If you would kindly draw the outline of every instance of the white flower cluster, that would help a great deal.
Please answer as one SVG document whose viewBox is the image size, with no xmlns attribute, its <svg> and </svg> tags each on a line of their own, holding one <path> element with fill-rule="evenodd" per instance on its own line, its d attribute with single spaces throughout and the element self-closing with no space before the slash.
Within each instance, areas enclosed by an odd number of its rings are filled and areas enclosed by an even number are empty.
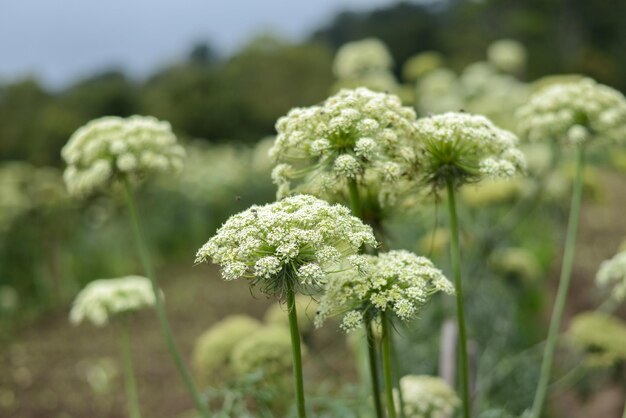
<svg viewBox="0 0 626 418">
<path fill-rule="evenodd" d="M 393 64 L 393 59 L 384 43 L 375 38 L 368 38 L 359 41 L 351 42 L 345 44 L 338 50 L 333 63 L 333 69 L 336 76 L 341 79 L 360 77 L 370 72 L 389 71 Z"/>
<path fill-rule="evenodd" d="M 271 153 L 278 163 L 272 174 L 273 181 L 278 185 L 278 196 L 282 197 L 296 191 L 325 197 L 329 194 L 345 192 L 348 179 L 370 188 L 382 189 L 381 184 L 397 182 L 401 176 L 410 171 L 415 162 L 415 154 L 410 145 L 410 139 L 414 132 L 415 111 L 402 105 L 400 99 L 393 95 L 373 92 L 365 88 L 358 88 L 354 90 L 342 90 L 319 106 L 292 109 L 286 116 L 279 119 L 276 125 L 278 135 Z"/>
<path fill-rule="evenodd" d="M 263 206 L 255 206 L 231 217 L 197 253 L 196 263 L 211 260 L 221 266 L 224 279 L 231 280 L 243 277 L 251 280 L 253 285 L 259 284 L 262 292 L 283 297 L 286 286 L 317 286 L 325 282 L 326 275 L 338 266 L 350 260 L 356 267 L 360 258 L 356 255 L 363 244 L 376 245 L 372 229 L 350 213 L 349 209 L 340 205 L 333 205 L 309 195 L 297 195 Z"/>
<path fill-rule="evenodd" d="M 25 162 L 10 161 L 0 164 L 0 233 L 8 229 L 15 220 L 32 210 L 48 210 L 63 207 L 67 202 L 67 195 L 60 174 L 57 169 L 50 167 L 37 167 Z"/>
<path fill-rule="evenodd" d="M 626 141 L 626 99 L 620 92 L 610 87 L 600 84 L 589 78 L 582 78 L 578 80 L 549 85 L 532 95 L 528 103 L 520 108 L 517 113 L 520 135 L 532 141 L 545 140 L 558 140 L 574 144 L 585 142 L 592 138 L 618 142 Z"/>
<path fill-rule="evenodd" d="M 615 300 L 620 302 L 626 300 L 626 251 L 624 251 L 619 253 L 609 260 L 602 262 L 596 276 L 596 282 L 601 288 L 610 289 L 612 298 Z"/>
<path fill-rule="evenodd" d="M 389 311 L 402 320 L 408 320 L 414 317 L 436 292 L 454 293 L 454 288 L 438 268 L 428 259 L 404 250 L 396 250 L 374 256 L 366 256 L 367 264 L 362 267 L 364 275 L 357 275 L 352 272 L 340 275 L 329 282 L 321 299 L 316 320 L 316 326 L 320 326 L 327 317 L 338 313 L 344 316 L 340 327 L 348 332 L 359 328 L 363 325 L 366 315 L 373 319 L 379 311 Z"/>
<path fill-rule="evenodd" d="M 70 193 L 76 195 L 85 195 L 105 186 L 118 175 L 141 175 L 148 172 L 165 171 L 181 171 L 185 151 L 178 143 L 169 123 L 145 116 L 132 116 L 127 118 L 113 117 L 105 117 L 93 120 L 77 130 L 63 148 L 61 154 L 68 166 L 64 174 L 64 179 Z"/>
<path fill-rule="evenodd" d="M 244 337 L 233 349 L 231 355 L 231 361 L 233 370 L 237 376 L 242 377 L 258 371 L 262 371 L 265 378 L 270 378 L 279 376 L 283 376 L 288 372 L 292 364 L 291 351 L 291 341 L 289 329 L 287 327 L 279 325 L 269 325 L 258 329 Z M 306 350 L 302 346 L 303 354 L 306 355 Z"/>
<path fill-rule="evenodd" d="M 407 418 L 445 418 L 450 416 L 462 403 L 452 388 L 442 378 L 426 375 L 408 375 L 400 378 L 400 388 L 403 394 L 404 406 L 404 415 Z M 399 408 L 398 398 L 396 395 L 396 402 Z"/>
<path fill-rule="evenodd" d="M 527 51 L 523 44 L 515 40 L 509 39 L 501 39 L 490 44 L 487 50 L 487 56 L 490 62 L 503 72 L 516 73 L 520 72 L 525 68 L 527 59 Z"/>
<path fill-rule="evenodd" d="M 139 276 L 127 276 L 122 278 L 110 279 L 102 279 L 91 282 L 80 292 L 74 301 L 70 314 L 70 322 L 77 324 L 87 320 L 97 326 L 102 326 L 108 323 L 111 317 L 121 314 L 138 310 L 142 308 L 154 305 L 155 300 L 149 279 Z"/>
<path fill-rule="evenodd" d="M 590 311 L 578 314 L 572 320 L 567 334 L 570 342 L 586 352 L 586 357 L 585 361 L 588 366 L 595 367 L 609 367 L 621 362 L 626 361 L 626 324 L 620 318 L 596 311 Z"/>
<path fill-rule="evenodd" d="M 421 159 L 421 167 L 426 182 L 436 187 L 444 186 L 448 179 L 453 179 L 456 185 L 488 178 L 508 178 L 524 170 L 526 165 L 524 154 L 517 148 L 518 139 L 513 133 L 496 127 L 490 120 L 483 116 L 461 113 L 450 112 L 420 119 L 416 124 L 416 147 Z"/>
</svg>

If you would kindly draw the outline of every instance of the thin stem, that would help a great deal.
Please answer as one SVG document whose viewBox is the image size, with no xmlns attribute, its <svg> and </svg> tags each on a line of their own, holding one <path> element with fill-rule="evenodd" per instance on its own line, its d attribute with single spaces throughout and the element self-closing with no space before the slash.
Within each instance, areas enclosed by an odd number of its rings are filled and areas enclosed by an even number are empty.
<svg viewBox="0 0 626 418">
<path fill-rule="evenodd" d="M 463 418 L 469 418 L 471 409 L 469 389 L 469 372 L 467 348 L 467 337 L 464 310 L 464 302 L 462 286 L 459 240 L 459 232 L 454 185 L 452 179 L 448 179 L 447 184 L 447 191 L 451 233 L 451 248 L 450 246 L 452 268 L 454 277 L 459 335 L 458 341 L 459 345 L 461 392 L 463 404 Z"/>
<path fill-rule="evenodd" d="M 155 298 L 155 307 L 161 328 L 164 337 L 168 348 L 180 375 L 186 386 L 194 402 L 196 408 L 203 418 L 209 418 L 210 414 L 205 404 L 199 394 L 173 338 L 171 330 L 166 314 L 161 293 L 158 287 L 154 270 L 143 235 L 136 209 L 132 189 L 128 179 L 125 177 L 123 183 L 127 207 L 136 245 L 145 274 L 151 282 L 152 288 Z"/>
<path fill-rule="evenodd" d="M 349 195 L 350 199 L 351 208 L 353 215 L 357 217 L 362 218 L 362 211 L 360 198 L 359 193 L 358 186 L 355 179 L 350 179 L 348 182 Z"/>
<path fill-rule="evenodd" d="M 376 347 L 376 343 L 372 327 L 372 322 L 368 319 L 365 324 L 366 334 L 366 338 L 368 349 L 368 355 L 371 378 L 371 386 L 376 415 L 377 418 L 384 418 L 382 403 L 380 396 L 380 387 L 378 371 L 378 365 Z"/>
<path fill-rule="evenodd" d="M 129 331 L 128 317 L 123 317 L 119 332 L 120 351 L 122 356 L 125 378 L 125 385 L 127 394 L 128 410 L 129 418 L 141 418 L 141 414 L 140 409 L 136 381 L 134 372 Z"/>
<path fill-rule="evenodd" d="M 287 288 L 287 300 L 289 324 L 291 339 L 294 379 L 296 390 L 296 399 L 298 414 L 298 418 L 306 418 L 306 413 L 304 391 L 302 367 L 300 334 L 298 329 L 297 314 L 295 300 L 295 293 L 292 287 Z"/>
<path fill-rule="evenodd" d="M 558 335 L 565 306 L 571 278 L 579 219 L 583 187 L 583 174 L 585 162 L 585 146 L 579 145 L 577 151 L 577 162 L 576 171 L 565 242 L 565 246 L 560 279 L 547 337 L 538 385 L 536 391 L 531 414 L 531 418 L 540 418 L 546 397 L 558 339 Z"/>
<path fill-rule="evenodd" d="M 623 413 L 622 418 L 626 418 L 626 402 L 625 404 Z"/>
<path fill-rule="evenodd" d="M 402 392 L 400 384 L 400 368 L 399 364 L 398 351 L 395 342 L 393 333 L 389 333 L 388 338 L 390 346 L 392 366 L 393 368 L 393 374 L 395 386 L 398 394 L 399 404 L 399 414 L 401 418 L 405 418 L 404 408 L 405 408 L 403 392 Z"/>
<path fill-rule="evenodd" d="M 381 312 L 382 332 L 382 351 L 383 367 L 385 382 L 385 389 L 388 413 L 390 418 L 396 418 L 395 403 L 393 393 L 393 381 L 391 368 L 390 337 L 391 331 L 389 321 L 385 312 Z"/>
</svg>

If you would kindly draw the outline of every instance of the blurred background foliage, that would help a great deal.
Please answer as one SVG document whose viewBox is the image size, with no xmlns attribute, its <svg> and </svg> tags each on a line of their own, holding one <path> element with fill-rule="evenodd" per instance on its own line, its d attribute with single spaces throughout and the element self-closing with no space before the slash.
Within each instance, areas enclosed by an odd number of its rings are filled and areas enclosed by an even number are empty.
<svg viewBox="0 0 626 418">
<path fill-rule="evenodd" d="M 60 150 L 74 131 L 88 120 L 105 115 L 147 114 L 169 121 L 189 153 L 182 176 L 145 183 L 139 192 L 140 208 L 159 270 L 168 278 L 164 284 L 174 324 L 182 327 L 182 345 L 190 354 L 193 341 L 210 324 L 241 310 L 259 318 L 268 303 L 259 300 L 247 306 L 248 294 L 241 288 L 223 299 L 221 283 L 197 287 L 207 279 L 190 280 L 194 252 L 228 216 L 253 204 L 273 201 L 276 191 L 269 178 L 272 165 L 267 153 L 273 139 L 275 121 L 293 107 L 316 104 L 341 87 L 362 85 L 395 93 L 421 114 L 461 109 L 485 114 L 502 126 L 515 130 L 512 114 L 546 75 L 583 73 L 624 91 L 626 87 L 626 24 L 626 2 L 619 0 L 594 1 L 488 0 L 473 2 L 453 1 L 418 3 L 399 2 L 370 12 L 342 12 L 299 44 L 267 35 L 258 36 L 230 57 L 218 56 L 208 42 L 192 45 L 185 60 L 158 70 L 142 81 L 115 70 L 105 71 L 60 90 L 49 90 L 32 77 L 0 86 L 0 341 L 14 341 L 15 335 L 44 318 L 57 318 L 49 332 L 42 330 L 21 337 L 35 347 L 40 336 L 66 358 L 67 338 L 78 338 L 76 331 L 51 332 L 64 322 L 69 300 L 91 279 L 125 275 L 137 269 L 120 194 L 94 197 L 85 202 L 72 201 L 64 192 Z M 476 377 L 478 408 L 499 417 L 518 415 L 530 404 L 536 378 L 547 307 L 552 299 L 573 171 L 566 151 L 562 168 L 555 168 L 555 150 L 541 144 L 523 148 L 530 162 L 529 177 L 510 182 L 470 186 L 461 191 L 465 269 L 472 280 L 468 290 L 470 332 L 478 354 L 472 360 L 481 373 Z M 615 224 L 626 202 L 624 191 L 626 152 L 597 150 L 590 158 L 593 163 L 585 175 L 586 202 L 571 314 L 599 303 L 591 281 L 600 261 L 613 255 L 626 235 L 626 225 Z M 448 231 L 441 201 L 416 209 L 415 201 L 407 198 L 384 226 L 390 248 L 405 248 L 430 257 L 447 272 Z M 400 330 L 399 348 L 405 360 L 402 373 L 438 373 L 440 326 L 452 311 L 451 301 L 437 300 L 413 326 Z M 0 378 L 0 408 L 30 416 L 73 416 L 44 414 L 50 393 L 40 390 L 33 381 L 46 363 L 25 368 L 27 349 L 17 344 L 1 360 L 13 373 Z M 391 56 L 390 64 L 342 79 L 333 72 L 335 55 L 345 44 L 371 38 L 378 39 Z M 355 371 L 342 363 L 344 341 L 332 330 L 306 341 L 317 358 L 316 346 L 332 351 L 308 370 L 319 382 L 319 392 L 340 393 L 324 380 L 336 373 L 354 380 Z M 588 396 L 593 387 L 625 384 L 623 359 L 567 384 L 564 400 Z M 49 410 L 71 410 L 79 416 L 119 416 L 103 398 L 86 408 L 80 398 L 60 397 Z M 489 45 L 506 37 L 524 46 L 524 58 L 508 69 Z M 186 405 L 164 405 L 158 386 L 146 384 L 144 396 L 147 410 L 181 412 Z M 103 357 L 75 370 L 82 376 L 86 367 L 114 377 L 115 363 Z M 214 387 L 210 397 L 231 396 L 246 406 L 245 390 Z M 580 351 L 564 357 L 556 379 L 569 378 L 565 371 L 582 360 Z M 145 326 L 139 335 L 147 341 L 137 349 L 146 353 L 160 342 Z M 319 406 L 328 415 L 347 413 L 349 401 Z M 28 401 L 44 409 L 20 409 L 20 389 Z M 139 373 L 151 373 L 150 356 L 145 356 Z M 89 344 L 73 342 L 75 356 Z M 109 377 L 95 384 L 86 379 L 91 388 L 109 384 Z M 342 396 L 355 397 L 351 385 Z M 326 402 L 321 394 L 315 402 Z"/>
</svg>

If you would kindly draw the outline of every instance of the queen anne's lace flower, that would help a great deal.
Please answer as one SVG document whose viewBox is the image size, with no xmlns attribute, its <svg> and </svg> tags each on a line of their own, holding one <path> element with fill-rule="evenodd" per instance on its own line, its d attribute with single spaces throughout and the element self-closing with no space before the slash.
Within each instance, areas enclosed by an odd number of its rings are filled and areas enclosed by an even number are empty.
<svg viewBox="0 0 626 418">
<path fill-rule="evenodd" d="M 415 112 L 411 108 L 402 106 L 399 98 L 393 95 L 373 92 L 364 87 L 354 90 L 342 90 L 319 106 L 294 109 L 277 121 L 276 128 L 278 133 L 274 147 L 269 151 L 278 163 L 272 174 L 273 181 L 278 185 L 278 198 L 297 192 L 301 192 L 326 197 L 330 194 L 345 193 L 347 181 L 352 180 L 368 188 L 384 189 L 410 171 L 415 162 L 415 154 L 410 145 L 410 139 L 414 131 Z M 395 164 L 391 169 L 389 163 Z"/>
<path fill-rule="evenodd" d="M 226 318 L 211 327 L 200 336 L 195 344 L 192 356 L 192 363 L 198 379 L 204 384 L 216 384 L 234 378 L 231 362 L 231 355 L 233 348 L 247 336 L 262 328 L 262 324 L 257 320 L 248 316 L 242 315 L 234 315 Z"/>
<path fill-rule="evenodd" d="M 85 195 L 105 186 L 118 175 L 142 175 L 149 172 L 164 171 L 179 171 L 182 167 L 182 160 L 185 154 L 184 149 L 178 144 L 168 122 L 160 121 L 152 117 L 132 116 L 127 118 L 113 117 L 105 117 L 93 120 L 77 130 L 62 150 L 62 156 L 68 166 L 64 174 L 64 179 L 70 194 Z"/>
<path fill-rule="evenodd" d="M 372 72 L 389 71 L 393 64 L 393 59 L 384 43 L 375 38 L 369 38 L 358 41 L 346 43 L 338 50 L 333 63 L 333 69 L 336 76 L 341 79 L 352 78 L 357 78 Z"/>
<path fill-rule="evenodd" d="M 596 281 L 599 286 L 606 289 L 610 289 L 612 298 L 620 302 L 626 300 L 626 250 L 614 256 L 612 259 L 604 261 L 600 266 L 596 276 Z"/>
<path fill-rule="evenodd" d="M 404 403 L 404 415 L 407 418 L 443 418 L 451 416 L 455 409 L 461 405 L 461 401 L 451 387 L 442 378 L 426 375 L 408 375 L 400 378 L 400 388 L 402 391 Z M 396 402 L 399 408 L 398 398 L 396 395 Z"/>
<path fill-rule="evenodd" d="M 593 311 L 581 313 L 575 316 L 572 320 L 568 332 L 568 336 L 571 343 L 587 352 L 586 353 L 586 364 L 593 367 L 608 367 L 613 365 L 618 362 L 626 361 L 626 323 L 616 317 L 599 312 Z"/>
<path fill-rule="evenodd" d="M 98 327 L 107 324 L 111 318 L 117 315 L 135 311 L 145 307 L 154 306 L 155 300 L 149 279 L 139 276 L 129 276 L 121 278 L 96 280 L 90 283 L 79 293 L 74 302 L 70 314 L 70 321 L 75 324 L 88 320 Z"/>
<path fill-rule="evenodd" d="M 499 69 L 506 72 L 515 73 L 522 71 L 526 65 L 527 55 L 526 48 L 520 42 L 510 39 L 501 39 L 490 44 L 487 50 L 487 54 L 489 61 Z"/>
<path fill-rule="evenodd" d="M 549 85 L 532 95 L 527 104 L 519 108 L 517 113 L 520 135 L 532 141 L 543 140 L 557 140 L 575 144 L 586 142 L 592 138 L 618 142 L 626 142 L 626 100 L 620 92 L 610 87 L 600 84 L 589 78 L 582 78 L 575 81 L 571 81 Z"/>
<path fill-rule="evenodd" d="M 339 275 L 327 284 L 324 294 L 321 298 L 315 325 L 320 326 L 326 318 L 334 314 L 343 314 L 341 328 L 349 332 L 362 326 L 366 315 L 370 318 L 375 318 L 378 312 L 389 311 L 402 320 L 408 320 L 414 317 L 436 292 L 454 293 L 453 286 L 428 258 L 417 256 L 407 251 L 397 250 L 375 256 L 366 256 L 367 266 L 362 266 L 365 275 L 360 276 L 352 272 Z"/>
<path fill-rule="evenodd" d="M 292 365 L 291 352 L 291 339 L 288 327 L 277 325 L 271 325 L 260 328 L 254 332 L 249 334 L 234 346 L 231 356 L 232 367 L 236 376 L 241 377 L 257 372 L 261 371 L 266 378 L 276 377 L 287 374 Z"/>
<path fill-rule="evenodd" d="M 196 263 L 211 260 L 222 267 L 222 275 L 227 280 L 242 278 L 250 279 L 253 285 L 259 285 L 262 292 L 283 297 L 289 285 L 295 288 L 306 286 L 318 286 L 324 282 L 326 275 L 339 267 L 345 268 L 348 263 L 358 264 L 358 257 L 354 258 L 364 244 L 375 246 L 376 242 L 371 229 L 351 214 L 349 209 L 340 205 L 331 205 L 324 201 L 308 195 L 296 195 L 271 204 L 253 207 L 231 217 L 197 253 Z"/>
<path fill-rule="evenodd" d="M 458 185 L 487 178 L 508 178 L 525 169 L 525 159 L 523 154 L 517 147 L 518 139 L 513 133 L 496 127 L 490 120 L 483 116 L 451 112 L 420 119 L 416 124 L 416 137 L 415 146 L 420 157 L 420 168 L 425 181 L 434 187 L 444 186 L 449 179 Z"/>
</svg>

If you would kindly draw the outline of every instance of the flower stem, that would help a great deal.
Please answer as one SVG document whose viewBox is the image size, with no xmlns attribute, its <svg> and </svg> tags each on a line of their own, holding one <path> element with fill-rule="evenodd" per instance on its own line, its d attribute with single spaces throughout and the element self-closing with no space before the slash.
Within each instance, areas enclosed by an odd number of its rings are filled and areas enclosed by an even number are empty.
<svg viewBox="0 0 626 418">
<path fill-rule="evenodd" d="M 287 300 L 289 324 L 291 339 L 294 379 L 296 390 L 296 399 L 298 414 L 298 418 L 305 418 L 306 414 L 304 390 L 303 380 L 300 336 L 298 327 L 297 314 L 295 300 L 295 292 L 290 286 L 287 290 Z"/>
<path fill-rule="evenodd" d="M 560 279 L 549 328 L 541 369 L 540 376 L 533 404 L 531 417 L 536 418 L 540 417 L 546 398 L 561 322 L 567 298 L 571 278 L 579 219 L 583 187 L 583 176 L 585 161 L 585 150 L 583 145 L 579 145 L 577 149 L 577 157 L 576 176 L 574 181 L 573 190 L 565 242 L 565 246 Z"/>
<path fill-rule="evenodd" d="M 389 418 L 396 418 L 395 403 L 393 393 L 393 381 L 391 368 L 390 337 L 390 327 L 389 320 L 385 312 L 381 312 L 382 332 L 382 354 L 385 383 L 385 388 L 387 407 Z"/>
<path fill-rule="evenodd" d="M 362 211 L 360 198 L 359 193 L 358 186 L 355 179 L 350 179 L 348 182 L 349 195 L 350 199 L 351 208 L 353 215 L 357 217 L 362 218 Z"/>
<path fill-rule="evenodd" d="M 384 418 L 383 410 L 380 395 L 380 387 L 378 371 L 378 365 L 376 349 L 376 342 L 372 327 L 372 322 L 369 318 L 365 323 L 366 335 L 366 340 L 368 348 L 368 355 L 371 378 L 372 395 L 373 397 L 376 415 L 377 418 Z"/>
<path fill-rule="evenodd" d="M 395 344 L 393 333 L 389 333 L 388 337 L 390 346 L 391 354 L 391 358 L 394 376 L 394 382 L 397 390 L 399 402 L 399 415 L 401 418 L 405 418 L 405 414 L 404 412 L 405 406 L 403 394 L 400 384 L 400 370 L 398 354 L 397 348 Z"/>
<path fill-rule="evenodd" d="M 124 178 L 123 183 L 127 207 L 136 245 L 145 274 L 151 282 L 152 288 L 155 298 L 155 307 L 162 332 L 168 348 L 180 375 L 186 386 L 194 402 L 196 408 L 203 418 L 209 418 L 210 415 L 207 407 L 201 398 L 197 390 L 185 365 L 181 355 L 173 338 L 169 323 L 166 314 L 161 293 L 158 287 L 154 270 L 143 235 L 136 209 L 132 189 L 128 178 Z"/>
<path fill-rule="evenodd" d="M 469 389 L 469 373 L 467 347 L 467 337 L 464 310 L 464 300 L 462 286 L 460 257 L 458 221 L 456 205 L 454 185 L 452 179 L 448 179 L 447 184 L 447 191 L 451 233 L 451 248 L 450 246 L 452 268 L 454 277 L 457 311 L 457 317 L 459 333 L 459 349 L 460 365 L 461 393 L 463 404 L 463 418 L 469 418 L 471 409 Z"/>
<path fill-rule="evenodd" d="M 128 410 L 129 418 L 141 418 L 140 409 L 135 376 L 133 366 L 131 346 L 129 332 L 128 318 L 124 315 L 119 333 L 120 350 L 122 355 L 125 378 L 125 385 L 127 394 Z"/>
</svg>

